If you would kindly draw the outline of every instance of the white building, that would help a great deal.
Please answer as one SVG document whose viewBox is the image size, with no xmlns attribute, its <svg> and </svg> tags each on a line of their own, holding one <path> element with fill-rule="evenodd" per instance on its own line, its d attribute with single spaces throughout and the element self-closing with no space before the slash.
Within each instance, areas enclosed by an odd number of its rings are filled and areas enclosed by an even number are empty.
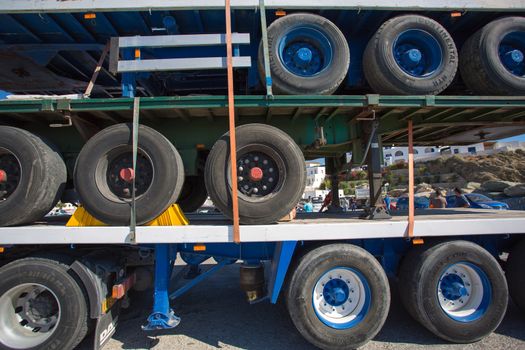
<svg viewBox="0 0 525 350">
<path fill-rule="evenodd" d="M 476 144 L 465 146 L 450 146 L 442 147 L 430 146 L 414 147 L 414 160 L 417 161 L 429 160 L 437 158 L 444 154 L 476 154 L 481 153 L 485 150 L 483 142 Z M 388 166 L 398 162 L 408 162 L 408 147 L 383 147 L 383 153 L 384 165 Z"/>
<path fill-rule="evenodd" d="M 306 187 L 309 189 L 318 189 L 324 180 L 326 176 L 325 170 L 325 166 L 321 165 L 320 163 L 312 162 L 307 162 L 306 167 Z"/>
<path fill-rule="evenodd" d="M 307 162 L 306 167 L 306 185 L 305 190 L 303 194 L 303 199 L 314 198 L 324 198 L 330 191 L 330 189 L 322 190 L 319 189 L 325 178 L 326 174 L 325 166 L 319 163 L 315 162 Z M 342 197 L 344 196 L 344 192 L 341 188 L 339 191 L 339 196 Z"/>
</svg>

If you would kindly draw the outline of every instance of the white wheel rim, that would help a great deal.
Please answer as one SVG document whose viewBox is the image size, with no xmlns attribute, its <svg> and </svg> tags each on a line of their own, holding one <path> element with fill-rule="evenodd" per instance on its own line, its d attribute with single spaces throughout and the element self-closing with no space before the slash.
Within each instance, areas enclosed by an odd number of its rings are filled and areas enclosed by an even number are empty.
<svg viewBox="0 0 525 350">
<path fill-rule="evenodd" d="M 341 329 L 351 328 L 361 321 L 367 313 L 370 305 L 370 289 L 367 282 L 361 274 L 355 270 L 343 267 L 338 267 L 324 273 L 318 280 L 313 289 L 312 303 L 316 314 L 321 321 L 332 328 Z"/>
<path fill-rule="evenodd" d="M 481 269 L 470 263 L 464 263 L 457 263 L 450 266 L 443 272 L 439 280 L 437 288 L 437 295 L 440 306 L 447 315 L 456 321 L 465 322 L 471 322 L 481 317 L 485 312 L 489 305 L 491 297 L 491 290 L 487 275 Z"/>
<path fill-rule="evenodd" d="M 15 349 L 23 349 L 35 347 L 41 345 L 55 332 L 60 321 L 60 303 L 55 293 L 48 288 L 40 284 L 26 283 L 12 288 L 5 293 L 0 298 L 0 343 L 8 347 Z M 45 295 L 45 303 L 50 307 L 48 317 L 43 317 L 35 316 L 33 305 L 38 302 L 42 303 L 42 295 Z"/>
</svg>

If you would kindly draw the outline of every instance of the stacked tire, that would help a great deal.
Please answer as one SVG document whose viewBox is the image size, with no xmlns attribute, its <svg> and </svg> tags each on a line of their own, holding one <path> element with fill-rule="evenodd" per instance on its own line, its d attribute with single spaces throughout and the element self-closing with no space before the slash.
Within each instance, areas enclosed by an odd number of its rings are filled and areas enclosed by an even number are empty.
<svg viewBox="0 0 525 350">
<path fill-rule="evenodd" d="M 0 126 L 0 226 L 7 226 L 29 224 L 44 217 L 58 202 L 65 186 L 67 173 L 65 164 L 57 147 L 47 140 L 28 131 L 13 127 L 5 126 Z"/>
</svg>

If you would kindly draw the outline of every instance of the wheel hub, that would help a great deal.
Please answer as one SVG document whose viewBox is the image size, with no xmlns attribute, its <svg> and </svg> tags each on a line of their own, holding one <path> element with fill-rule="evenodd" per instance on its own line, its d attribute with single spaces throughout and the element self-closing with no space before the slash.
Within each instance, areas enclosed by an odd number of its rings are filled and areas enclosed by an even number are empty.
<svg viewBox="0 0 525 350">
<path fill-rule="evenodd" d="M 278 186 L 280 176 L 279 173 L 279 169 L 274 159 L 265 153 L 255 151 L 251 152 L 248 152 L 239 156 L 238 165 L 238 189 L 243 195 L 262 197 L 272 193 Z"/>
<path fill-rule="evenodd" d="M 437 296 L 439 304 L 444 312 L 451 318 L 460 322 L 471 322 L 481 317 L 485 312 L 490 303 L 491 295 L 491 287 L 486 274 L 478 267 L 470 263 L 464 262 L 451 265 L 447 268 L 440 277 L 437 290 Z"/>
<path fill-rule="evenodd" d="M 311 50 L 307 47 L 303 47 L 296 51 L 296 52 L 294 56 L 294 61 L 297 65 L 301 66 L 305 66 L 309 64 L 312 59 L 313 54 Z"/>
<path fill-rule="evenodd" d="M 421 51 L 415 48 L 413 48 L 406 51 L 405 52 L 402 57 L 403 57 L 404 63 L 408 65 L 417 66 L 420 62 L 422 58 L 422 54 Z"/>
<path fill-rule="evenodd" d="M 7 153 L 0 153 L 0 200 L 5 200 L 15 191 L 19 184 L 21 177 L 21 167 L 16 157 L 13 154 L 5 152 Z"/>
<path fill-rule="evenodd" d="M 108 161 L 107 174 L 107 184 L 110 191 L 119 198 L 131 198 L 132 194 L 133 180 L 135 181 L 135 195 L 139 196 L 146 192 L 153 180 L 153 167 L 151 162 L 144 154 L 140 153 L 137 155 L 136 170 L 133 169 L 132 158 L 132 153 L 125 152 L 117 155 Z"/>
<path fill-rule="evenodd" d="M 335 306 L 339 306 L 346 302 L 348 298 L 350 292 L 348 284 L 338 278 L 337 279 L 333 279 L 326 283 L 323 289 L 323 293 L 324 297 L 328 304 Z"/>
<path fill-rule="evenodd" d="M 406 73 L 412 76 L 420 78 L 429 76 L 435 73 L 442 66 L 442 49 L 440 44 L 433 35 L 423 30 L 415 29 L 411 29 L 403 32 L 397 37 L 393 44 L 393 52 L 394 58 L 399 67 Z"/>
<path fill-rule="evenodd" d="M 262 169 L 258 167 L 254 167 L 250 169 L 250 176 L 249 176 L 251 181 L 255 181 L 256 182 L 262 180 L 264 175 Z"/>
<path fill-rule="evenodd" d="M 279 57 L 284 67 L 292 73 L 304 77 L 310 77 L 316 75 L 325 69 L 331 64 L 332 58 L 332 44 L 325 34 L 316 29 L 306 26 L 297 28 L 292 30 L 280 40 L 278 48 L 279 52 Z"/>
<path fill-rule="evenodd" d="M 351 328 L 362 320 L 368 312 L 371 297 L 369 287 L 367 282 L 360 273 L 355 270 L 344 267 L 337 267 L 323 274 L 318 280 L 314 287 L 312 301 L 315 312 L 318 318 L 324 323 L 330 327 L 337 329 L 344 329 Z"/>
<path fill-rule="evenodd" d="M 446 276 L 442 279 L 441 286 L 442 292 L 444 297 L 449 300 L 457 300 L 462 297 L 467 296 L 468 292 L 461 277 L 455 274 L 451 274 Z"/>
<path fill-rule="evenodd" d="M 2 344 L 8 347 L 17 349 L 40 348 L 52 335 L 55 332 L 60 321 L 60 306 L 57 296 L 49 289 L 45 286 L 40 284 L 26 283 L 15 286 L 0 296 L 0 339 L 2 339 Z"/>
<path fill-rule="evenodd" d="M 58 305 L 53 295 L 49 291 L 35 288 L 29 293 L 23 293 L 21 294 L 17 303 L 17 307 L 15 310 L 22 319 L 22 323 L 26 326 L 30 327 L 37 331 L 45 332 L 52 328 L 56 324 L 58 311 Z"/>
<path fill-rule="evenodd" d="M 501 62 L 506 69 L 511 73 L 519 77 L 523 77 L 525 74 L 525 33 L 521 32 L 513 32 L 506 35 L 502 40 L 499 46 L 499 55 Z"/>
<path fill-rule="evenodd" d="M 133 168 L 122 168 L 119 173 L 120 178 L 124 181 L 128 183 L 131 183 L 135 177 L 135 173 Z"/>
</svg>

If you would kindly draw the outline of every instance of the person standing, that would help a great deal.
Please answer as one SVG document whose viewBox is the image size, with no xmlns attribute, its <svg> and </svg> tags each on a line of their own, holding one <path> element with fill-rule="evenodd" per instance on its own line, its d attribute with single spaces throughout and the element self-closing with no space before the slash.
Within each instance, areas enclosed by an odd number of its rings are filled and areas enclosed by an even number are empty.
<svg viewBox="0 0 525 350">
<path fill-rule="evenodd" d="M 386 210 L 390 211 L 390 208 L 391 200 L 388 194 L 386 194 L 384 200 L 385 205 L 386 209 Z"/>
<path fill-rule="evenodd" d="M 455 207 L 458 208 L 466 208 L 470 207 L 470 202 L 469 204 L 468 200 L 461 190 L 462 189 L 460 189 L 456 187 L 454 190 L 455 196 Z"/>
<path fill-rule="evenodd" d="M 431 199 L 431 207 L 434 208 L 446 208 L 447 204 L 446 198 L 443 195 L 441 191 L 442 190 L 436 189 L 434 198 Z"/>
<path fill-rule="evenodd" d="M 308 198 L 308 201 L 304 204 L 303 208 L 305 213 L 306 212 L 309 213 L 313 212 L 313 205 L 310 198 L 309 200 Z"/>
</svg>

